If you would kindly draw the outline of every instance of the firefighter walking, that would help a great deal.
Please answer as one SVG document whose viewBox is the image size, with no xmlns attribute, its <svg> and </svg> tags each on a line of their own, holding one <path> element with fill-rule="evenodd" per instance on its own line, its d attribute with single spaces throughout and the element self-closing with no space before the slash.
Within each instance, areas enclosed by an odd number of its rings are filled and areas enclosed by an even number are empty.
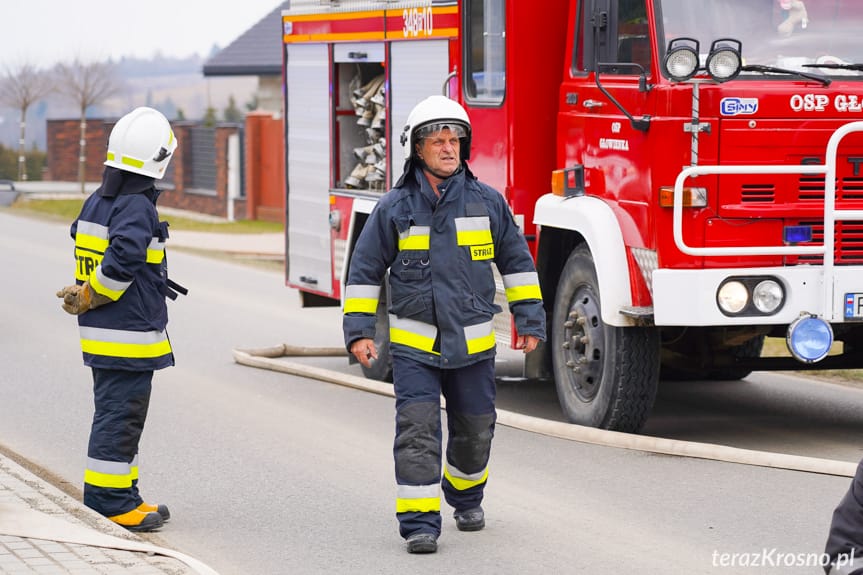
<svg viewBox="0 0 863 575">
<path fill-rule="evenodd" d="M 138 491 L 138 446 L 148 411 L 153 371 L 175 364 L 166 329 L 168 320 L 165 296 L 177 297 L 173 288 L 183 289 L 168 280 L 164 246 L 168 236 L 167 223 L 159 221 L 156 205 L 159 192 L 153 184 L 164 175 L 177 144 L 169 122 L 159 111 L 141 106 L 120 119 L 110 133 L 102 185 L 86 200 L 70 231 L 75 243 L 75 284 L 56 292 L 65 311 L 77 316 L 84 363 L 92 369 L 95 409 L 90 436 L 84 482 L 84 504 L 131 531 L 150 531 L 160 528 L 170 515 L 166 506 L 145 503 Z"/>
<path fill-rule="evenodd" d="M 390 298 L 389 319 L 396 411 L 394 453 L 397 488 L 396 511 L 400 534 L 406 539 L 408 553 L 435 553 L 441 529 L 440 490 L 453 510 L 458 530 L 475 531 L 484 528 L 483 493 L 489 473 L 488 464 L 496 417 L 494 367 L 495 343 L 493 316 L 502 309 L 494 303 L 496 287 L 491 263 L 495 263 L 502 277 L 508 301 L 524 351 L 530 353 L 545 336 L 545 315 L 536 271 L 526 243 L 502 194 L 477 180 L 466 164 L 470 154 L 471 124 L 463 106 L 442 96 L 432 96 L 419 103 L 410 113 L 402 138 L 406 160 L 404 175 L 376 205 L 359 238 L 351 261 L 345 293 L 343 325 L 346 347 L 366 367 L 378 357 L 374 342 L 377 305 L 387 270 Z M 441 474 L 442 443 L 440 393 L 446 398 L 448 440 Z"/>
</svg>

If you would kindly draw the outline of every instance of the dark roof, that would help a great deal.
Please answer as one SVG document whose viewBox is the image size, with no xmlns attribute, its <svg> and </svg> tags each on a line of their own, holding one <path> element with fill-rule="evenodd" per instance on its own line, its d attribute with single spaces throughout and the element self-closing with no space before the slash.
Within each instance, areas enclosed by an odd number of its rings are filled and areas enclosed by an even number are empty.
<svg viewBox="0 0 863 575">
<path fill-rule="evenodd" d="M 203 66 L 203 76 L 250 76 L 280 75 L 282 70 L 282 33 L 281 12 L 289 6 L 290 2 L 286 1 L 281 3 L 272 11 L 226 47 L 206 60 Z"/>
</svg>

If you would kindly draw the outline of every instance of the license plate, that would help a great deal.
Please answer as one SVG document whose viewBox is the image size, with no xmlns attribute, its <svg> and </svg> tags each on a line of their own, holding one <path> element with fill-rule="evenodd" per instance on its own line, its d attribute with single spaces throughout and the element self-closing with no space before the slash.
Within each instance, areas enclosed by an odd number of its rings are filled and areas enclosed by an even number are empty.
<svg viewBox="0 0 863 575">
<path fill-rule="evenodd" d="M 863 319 L 863 293 L 846 293 L 844 301 L 844 315 L 845 319 Z"/>
</svg>

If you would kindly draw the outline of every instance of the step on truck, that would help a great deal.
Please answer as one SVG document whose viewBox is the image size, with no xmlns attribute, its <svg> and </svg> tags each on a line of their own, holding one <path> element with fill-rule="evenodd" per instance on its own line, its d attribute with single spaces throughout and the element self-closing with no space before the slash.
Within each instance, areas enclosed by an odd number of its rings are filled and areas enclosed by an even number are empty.
<svg viewBox="0 0 863 575">
<path fill-rule="evenodd" d="M 354 243 L 377 201 L 403 172 L 404 154 L 398 139 L 412 106 L 428 95 L 442 93 L 464 105 L 474 126 L 470 169 L 505 196 L 534 255 L 548 317 L 548 341 L 524 359 L 527 378 L 553 378 L 564 415 L 573 423 L 636 433 L 648 419 L 660 380 L 736 380 L 755 370 L 839 369 L 863 367 L 863 46 L 863 3 L 851 0 L 423 0 L 293 0 L 282 13 L 286 172 L 286 284 L 300 291 L 304 305 L 339 305 Z M 383 356 L 365 375 L 382 381 L 390 378 L 387 290 L 382 290 L 376 343 Z M 498 343 L 514 346 L 511 318 L 504 312 L 495 320 Z M 763 354 L 767 337 L 786 339 L 789 354 Z"/>
</svg>

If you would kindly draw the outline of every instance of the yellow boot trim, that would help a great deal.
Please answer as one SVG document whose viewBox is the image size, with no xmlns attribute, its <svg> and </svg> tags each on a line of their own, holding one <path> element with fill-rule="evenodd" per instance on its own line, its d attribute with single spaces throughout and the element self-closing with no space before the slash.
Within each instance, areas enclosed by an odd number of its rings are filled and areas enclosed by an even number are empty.
<svg viewBox="0 0 863 575">
<path fill-rule="evenodd" d="M 126 527 L 131 527 L 140 526 L 150 514 L 150 513 L 142 511 L 138 509 L 134 509 L 130 511 L 119 515 L 108 517 L 108 519 L 119 525 Z"/>
</svg>

